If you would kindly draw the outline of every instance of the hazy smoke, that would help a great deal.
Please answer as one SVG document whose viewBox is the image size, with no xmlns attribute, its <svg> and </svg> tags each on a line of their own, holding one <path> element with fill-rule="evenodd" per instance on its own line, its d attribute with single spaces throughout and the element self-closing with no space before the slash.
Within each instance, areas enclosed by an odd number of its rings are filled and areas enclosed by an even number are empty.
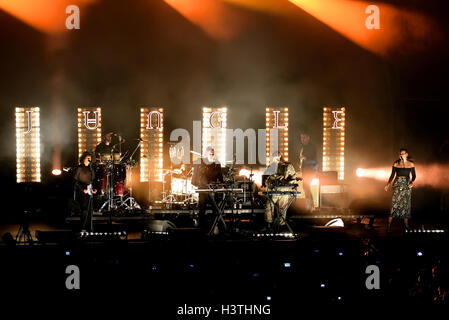
<svg viewBox="0 0 449 320">
<path fill-rule="evenodd" d="M 449 165 L 439 164 L 431 164 L 427 165 L 420 165 L 415 168 L 417 177 L 415 182 L 417 189 L 421 186 L 431 187 L 435 189 L 440 189 L 444 190 L 449 189 Z M 387 167 L 380 168 L 361 168 L 357 169 L 356 173 L 359 178 L 367 178 L 387 182 L 390 175 L 392 169 Z"/>
</svg>

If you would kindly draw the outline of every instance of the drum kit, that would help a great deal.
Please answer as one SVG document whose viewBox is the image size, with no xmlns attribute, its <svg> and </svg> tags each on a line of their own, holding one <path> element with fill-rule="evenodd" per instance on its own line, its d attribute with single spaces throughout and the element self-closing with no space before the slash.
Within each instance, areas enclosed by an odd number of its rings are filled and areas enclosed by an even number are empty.
<svg viewBox="0 0 449 320">
<path fill-rule="evenodd" d="M 194 165 L 181 164 L 180 168 L 174 169 L 172 168 L 163 170 L 162 191 L 162 200 L 154 202 L 164 206 L 169 209 L 176 207 L 191 207 L 198 204 L 199 195 L 196 187 L 192 183 Z M 227 165 L 224 169 L 223 176 L 224 183 L 228 189 L 240 188 L 242 192 L 236 194 L 236 201 L 240 206 L 254 204 L 254 197 L 257 193 L 257 188 L 255 183 L 252 178 L 252 174 L 248 177 L 240 176 L 237 171 L 235 156 L 232 161 L 227 161 Z M 172 145 L 169 150 L 171 159 L 176 159 L 180 162 L 184 154 L 184 150 L 178 149 L 176 145 Z M 201 158 L 201 154 L 191 151 L 189 152 Z"/>
<path fill-rule="evenodd" d="M 132 183 L 132 170 L 137 163 L 132 157 L 141 146 L 142 140 L 137 138 L 138 144 L 128 157 L 128 151 L 122 154 L 121 150 L 121 146 L 125 140 L 119 135 L 119 142 L 110 148 L 110 152 L 97 154 L 96 159 L 93 165 L 95 176 L 93 183 L 93 188 L 99 191 L 97 193 L 101 199 L 105 199 L 98 212 L 111 212 L 117 210 L 124 210 L 142 209 L 133 196 Z M 167 208 L 171 208 L 175 206 L 186 207 L 191 207 L 197 205 L 199 197 L 196 186 L 192 185 L 193 169 L 193 165 L 189 165 L 181 164 L 179 168 L 175 169 L 171 168 L 162 170 L 162 199 L 154 203 L 161 204 Z M 234 160 L 231 165 L 226 167 L 224 174 L 224 182 L 228 187 L 239 188 L 243 190 L 238 196 L 237 202 L 242 204 L 254 201 L 254 194 L 256 194 L 255 185 L 251 178 L 246 178 L 242 176 L 238 176 Z M 173 145 L 170 148 L 170 158 L 181 160 L 184 154 L 184 152 Z M 127 186 L 129 186 L 129 192 L 127 192 Z"/>
<path fill-rule="evenodd" d="M 133 196 L 132 185 L 132 170 L 136 163 L 133 159 L 134 154 L 140 146 L 141 142 L 140 139 L 138 144 L 130 156 L 125 160 L 127 153 L 123 154 L 122 155 L 120 146 L 118 153 L 115 146 L 120 145 L 125 141 L 120 138 L 119 143 L 113 146 L 110 153 L 99 153 L 93 166 L 94 168 L 95 178 L 93 184 L 94 189 L 98 190 L 97 194 L 106 198 L 105 202 L 100 206 L 99 212 L 109 212 L 120 209 L 130 210 L 137 209 L 142 209 L 136 201 Z M 129 193 L 126 193 L 126 185 L 129 184 Z"/>
<path fill-rule="evenodd" d="M 162 204 L 169 208 L 173 207 L 175 205 L 185 206 L 189 206 L 194 205 L 198 203 L 198 195 L 196 192 L 196 187 L 192 184 L 192 180 L 193 170 L 191 167 L 188 171 L 185 165 L 181 165 L 181 168 L 177 169 L 163 169 L 162 194 L 162 201 L 156 201 L 156 203 Z M 170 190 L 168 192 L 168 185 L 170 186 Z"/>
</svg>

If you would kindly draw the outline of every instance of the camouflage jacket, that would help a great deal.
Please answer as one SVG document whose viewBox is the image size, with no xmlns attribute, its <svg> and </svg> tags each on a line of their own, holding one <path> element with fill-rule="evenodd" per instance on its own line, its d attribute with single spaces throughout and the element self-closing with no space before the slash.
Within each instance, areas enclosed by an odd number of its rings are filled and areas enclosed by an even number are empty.
<svg viewBox="0 0 449 320">
<path fill-rule="evenodd" d="M 282 186 L 288 186 L 296 183 L 296 172 L 292 164 L 288 162 L 283 162 L 285 163 L 279 163 L 277 167 L 276 173 L 271 175 L 270 176 L 267 180 L 267 186 L 271 188 L 276 187 L 276 189 L 282 188 Z"/>
</svg>

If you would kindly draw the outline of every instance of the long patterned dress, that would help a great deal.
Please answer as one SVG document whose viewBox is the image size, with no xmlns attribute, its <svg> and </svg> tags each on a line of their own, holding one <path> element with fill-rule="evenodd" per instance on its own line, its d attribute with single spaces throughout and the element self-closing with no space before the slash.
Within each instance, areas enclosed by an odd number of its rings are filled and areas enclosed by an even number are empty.
<svg viewBox="0 0 449 320">
<path fill-rule="evenodd" d="M 412 191 L 409 185 L 409 179 L 405 177 L 397 177 L 394 182 L 393 186 L 392 207 L 391 208 L 390 215 L 394 218 L 410 218 L 411 214 L 411 195 Z"/>
<path fill-rule="evenodd" d="M 396 175 L 396 177 L 393 183 L 393 189 L 392 204 L 390 212 L 390 216 L 394 218 L 411 218 L 411 197 L 412 191 L 409 185 L 411 181 L 412 183 L 416 178 L 415 167 L 409 168 L 399 168 L 393 166 L 391 175 L 389 180 L 389 184 Z M 410 181 L 410 172 L 412 175 L 412 180 Z"/>
</svg>

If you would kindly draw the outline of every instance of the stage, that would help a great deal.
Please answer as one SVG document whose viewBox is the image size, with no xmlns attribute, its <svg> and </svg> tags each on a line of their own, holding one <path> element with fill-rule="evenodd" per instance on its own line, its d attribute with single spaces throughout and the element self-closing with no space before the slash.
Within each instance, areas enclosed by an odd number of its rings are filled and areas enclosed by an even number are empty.
<svg viewBox="0 0 449 320">
<path fill-rule="evenodd" d="M 0 285 L 10 298 L 47 298 L 47 304 L 61 298 L 84 312 L 82 300 L 93 302 L 98 309 L 113 309 L 130 299 L 133 307 L 146 306 L 144 316 L 158 319 L 249 318 L 295 319 L 306 315 L 302 308 L 319 304 L 314 316 L 327 309 L 337 315 L 334 305 L 363 305 L 366 314 L 384 304 L 426 304 L 449 303 L 449 156 L 448 109 L 449 40 L 448 1 L 266 0 L 19 0 L 0 0 L 0 107 L 0 139 L 3 147 L 0 156 Z"/>
</svg>

